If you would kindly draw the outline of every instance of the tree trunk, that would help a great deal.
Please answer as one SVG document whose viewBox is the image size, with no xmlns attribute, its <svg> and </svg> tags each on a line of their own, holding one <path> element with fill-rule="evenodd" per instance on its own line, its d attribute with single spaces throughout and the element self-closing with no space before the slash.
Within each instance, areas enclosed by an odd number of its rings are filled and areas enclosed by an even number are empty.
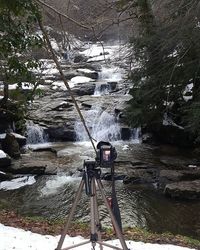
<svg viewBox="0 0 200 250">
<path fill-rule="evenodd" d="M 9 96 L 9 84 L 5 82 L 4 83 L 4 97 L 3 98 L 0 102 L 0 107 L 4 107 L 6 104 L 8 100 Z"/>
</svg>

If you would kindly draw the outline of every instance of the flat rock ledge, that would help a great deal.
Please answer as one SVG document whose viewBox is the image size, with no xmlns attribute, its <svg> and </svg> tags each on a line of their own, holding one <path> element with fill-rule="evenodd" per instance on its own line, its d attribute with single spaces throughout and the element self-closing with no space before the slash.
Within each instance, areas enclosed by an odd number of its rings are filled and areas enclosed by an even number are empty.
<svg viewBox="0 0 200 250">
<path fill-rule="evenodd" d="M 193 181 L 186 181 L 176 182 L 169 184 L 167 184 L 164 191 L 165 195 L 171 198 L 180 199 L 187 199 L 191 200 L 200 199 L 200 180 L 195 180 Z"/>
</svg>

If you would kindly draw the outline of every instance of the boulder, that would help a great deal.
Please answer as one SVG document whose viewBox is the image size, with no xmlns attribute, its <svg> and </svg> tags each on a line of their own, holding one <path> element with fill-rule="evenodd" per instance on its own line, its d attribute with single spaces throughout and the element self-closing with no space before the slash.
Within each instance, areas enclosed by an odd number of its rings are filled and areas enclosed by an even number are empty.
<svg viewBox="0 0 200 250">
<path fill-rule="evenodd" d="M 0 151 L 0 169 L 3 169 L 9 167 L 11 164 L 11 158 L 1 150 Z"/>
<path fill-rule="evenodd" d="M 16 139 L 14 134 L 12 133 L 6 133 L 5 139 L 3 140 L 2 141 L 2 148 L 4 151 L 5 152 L 10 156 L 14 158 L 19 158 L 20 156 L 20 149 L 19 144 Z"/>
<path fill-rule="evenodd" d="M 11 133 L 8 134 L 12 134 L 14 136 L 18 143 L 20 147 L 24 147 L 22 146 L 26 145 L 26 139 L 27 141 L 26 137 L 23 136 L 19 134 L 11 132 Z M 6 137 L 6 133 L 2 133 L 4 134 L 0 134 L 0 142 L 4 141 Z"/>
<path fill-rule="evenodd" d="M 164 194 L 169 197 L 179 199 L 184 199 L 193 200 L 200 199 L 200 180 L 195 180 L 193 181 L 186 181 L 176 182 L 169 184 L 167 184 L 164 190 Z"/>
</svg>

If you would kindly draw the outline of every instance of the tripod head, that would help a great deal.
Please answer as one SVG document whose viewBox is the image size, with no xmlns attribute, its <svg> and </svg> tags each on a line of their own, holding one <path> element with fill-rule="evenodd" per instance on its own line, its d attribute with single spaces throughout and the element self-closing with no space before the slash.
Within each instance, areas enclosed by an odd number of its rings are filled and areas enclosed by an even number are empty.
<svg viewBox="0 0 200 250">
<path fill-rule="evenodd" d="M 110 144 L 112 143 L 101 141 L 97 144 L 97 154 L 96 161 L 102 169 L 103 168 L 111 168 L 113 166 L 114 162 L 114 161 L 117 157 L 117 153 L 115 147 L 114 147 Z"/>
</svg>

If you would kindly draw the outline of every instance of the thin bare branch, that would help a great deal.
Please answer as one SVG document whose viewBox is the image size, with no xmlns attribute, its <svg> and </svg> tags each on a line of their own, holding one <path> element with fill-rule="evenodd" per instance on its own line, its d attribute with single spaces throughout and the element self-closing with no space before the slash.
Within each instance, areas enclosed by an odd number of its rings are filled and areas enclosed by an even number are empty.
<svg viewBox="0 0 200 250">
<path fill-rule="evenodd" d="M 75 24 L 80 27 L 86 29 L 91 30 L 92 28 L 81 23 L 75 20 L 67 15 L 62 13 L 53 7 L 46 3 L 40 0 L 35 0 L 35 1 L 44 6 L 50 9 L 59 15 L 67 19 Z"/>
</svg>

